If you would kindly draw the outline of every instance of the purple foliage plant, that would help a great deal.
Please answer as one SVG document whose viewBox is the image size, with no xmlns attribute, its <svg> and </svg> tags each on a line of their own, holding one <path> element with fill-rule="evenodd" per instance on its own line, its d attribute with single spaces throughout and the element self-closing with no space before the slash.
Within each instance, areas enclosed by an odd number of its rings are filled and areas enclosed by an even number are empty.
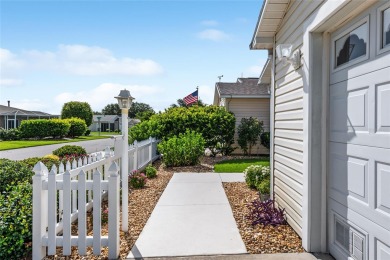
<svg viewBox="0 0 390 260">
<path fill-rule="evenodd" d="M 261 201 L 260 198 L 256 198 L 251 204 L 247 205 L 250 210 L 249 214 L 247 215 L 247 219 L 251 221 L 252 226 L 259 224 L 276 226 L 279 225 L 283 225 L 287 223 L 285 219 L 285 209 L 280 209 L 275 207 L 275 202 L 270 199 L 265 201 Z"/>
</svg>

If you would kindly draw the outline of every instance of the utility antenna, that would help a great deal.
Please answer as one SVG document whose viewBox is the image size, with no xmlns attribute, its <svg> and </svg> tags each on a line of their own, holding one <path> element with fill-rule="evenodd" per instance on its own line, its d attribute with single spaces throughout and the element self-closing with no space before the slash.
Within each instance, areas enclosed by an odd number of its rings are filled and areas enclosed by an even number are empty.
<svg viewBox="0 0 390 260">
<path fill-rule="evenodd" d="M 222 77 L 224 76 L 222 75 L 220 76 L 218 76 L 219 80 L 220 83 Z"/>
</svg>

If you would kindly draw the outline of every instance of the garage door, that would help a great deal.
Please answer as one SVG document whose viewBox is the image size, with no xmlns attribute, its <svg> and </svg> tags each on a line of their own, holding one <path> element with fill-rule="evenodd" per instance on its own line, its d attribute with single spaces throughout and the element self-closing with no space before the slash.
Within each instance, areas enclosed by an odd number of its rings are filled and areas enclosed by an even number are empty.
<svg viewBox="0 0 390 260">
<path fill-rule="evenodd" d="M 390 260 L 390 254 L 390 2 L 382 2 L 331 34 L 329 104 L 328 169 L 328 231 L 330 253 L 337 259 L 377 260 Z"/>
</svg>

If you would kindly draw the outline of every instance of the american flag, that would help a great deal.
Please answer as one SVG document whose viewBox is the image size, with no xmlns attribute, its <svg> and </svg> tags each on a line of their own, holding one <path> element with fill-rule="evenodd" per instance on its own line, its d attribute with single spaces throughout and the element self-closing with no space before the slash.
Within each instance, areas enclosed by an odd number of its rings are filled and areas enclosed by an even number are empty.
<svg viewBox="0 0 390 260">
<path fill-rule="evenodd" d="M 183 98 L 183 102 L 184 101 L 186 105 L 189 105 L 194 103 L 198 101 L 198 90 L 196 90 L 196 91 Z"/>
</svg>

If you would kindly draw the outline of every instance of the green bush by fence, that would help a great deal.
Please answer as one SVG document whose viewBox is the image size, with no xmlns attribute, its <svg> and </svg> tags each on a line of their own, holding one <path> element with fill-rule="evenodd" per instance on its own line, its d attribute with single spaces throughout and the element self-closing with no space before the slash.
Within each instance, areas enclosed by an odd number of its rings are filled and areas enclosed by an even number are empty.
<svg viewBox="0 0 390 260">
<path fill-rule="evenodd" d="M 14 128 L 7 130 L 3 128 L 0 128 L 0 139 L 4 141 L 18 140 L 21 139 L 21 134 L 19 130 L 20 129 Z"/>
<path fill-rule="evenodd" d="M 163 154 L 163 161 L 166 166 L 183 166 L 194 165 L 198 163 L 200 156 L 204 155 L 204 150 L 205 142 L 201 134 L 194 132 L 187 131 L 185 134 L 180 134 L 169 139 L 161 142 L 158 146 L 159 151 Z"/>
<path fill-rule="evenodd" d="M 77 156 L 86 155 L 87 153 L 85 149 L 83 147 L 75 145 L 66 145 L 57 149 L 52 152 L 53 154 L 58 156 L 61 158 L 66 156 L 70 156 L 72 155 Z"/>
<path fill-rule="evenodd" d="M 0 193 L 6 191 L 6 189 L 10 186 L 16 185 L 21 182 L 27 181 L 32 182 L 32 177 L 34 174 L 32 170 L 25 164 L 21 162 L 9 160 L 7 159 L 0 159 Z"/>
<path fill-rule="evenodd" d="M 136 140 L 140 141 L 148 138 L 151 136 L 161 140 L 167 140 L 167 139 L 184 133 L 188 130 L 194 131 L 201 134 L 205 141 L 205 146 L 209 148 L 215 154 L 219 152 L 223 154 L 229 154 L 233 151 L 232 144 L 234 143 L 235 121 L 234 115 L 223 108 L 212 106 L 202 107 L 194 106 L 189 108 L 179 107 L 175 108 L 171 108 L 162 113 L 154 115 L 147 121 L 142 122 L 133 127 L 129 131 L 129 141 L 132 142 Z"/>
</svg>

